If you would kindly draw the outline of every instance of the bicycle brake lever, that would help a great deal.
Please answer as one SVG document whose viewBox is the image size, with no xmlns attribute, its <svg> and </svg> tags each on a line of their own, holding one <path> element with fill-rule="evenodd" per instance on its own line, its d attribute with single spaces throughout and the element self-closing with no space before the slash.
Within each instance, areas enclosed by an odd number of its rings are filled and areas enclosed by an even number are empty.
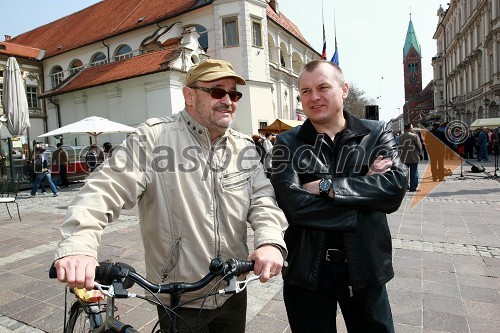
<svg viewBox="0 0 500 333">
<path fill-rule="evenodd" d="M 256 280 L 260 279 L 261 275 L 260 274 L 258 275 L 254 275 L 242 281 L 237 281 L 236 277 L 232 277 L 229 281 L 229 285 L 225 288 L 221 290 L 219 290 L 219 294 L 233 294 L 238 293 L 244 290 L 250 282 Z"/>
</svg>

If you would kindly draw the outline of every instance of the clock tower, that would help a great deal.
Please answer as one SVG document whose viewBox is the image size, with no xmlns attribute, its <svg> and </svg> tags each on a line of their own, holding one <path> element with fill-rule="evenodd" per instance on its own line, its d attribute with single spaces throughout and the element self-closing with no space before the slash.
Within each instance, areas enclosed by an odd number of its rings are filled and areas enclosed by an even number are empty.
<svg viewBox="0 0 500 333">
<path fill-rule="evenodd" d="M 404 122 L 407 123 L 412 121 L 412 109 L 417 104 L 417 100 L 422 90 L 422 78 L 421 55 L 421 50 L 411 18 L 411 13 L 403 50 L 404 80 L 405 97 L 404 116 Z"/>
</svg>

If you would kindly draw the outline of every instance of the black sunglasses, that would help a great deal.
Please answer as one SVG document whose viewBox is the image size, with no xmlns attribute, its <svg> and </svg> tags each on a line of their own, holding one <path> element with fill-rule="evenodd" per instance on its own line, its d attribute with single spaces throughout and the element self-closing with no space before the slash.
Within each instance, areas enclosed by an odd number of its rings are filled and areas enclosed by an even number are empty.
<svg viewBox="0 0 500 333">
<path fill-rule="evenodd" d="M 226 94 L 229 95 L 230 100 L 233 102 L 237 102 L 241 99 L 242 95 L 242 93 L 238 91 L 235 90 L 227 91 L 221 88 L 209 88 L 197 86 L 190 86 L 190 88 L 195 89 L 201 90 L 205 92 L 210 93 L 211 97 L 215 99 L 220 99 L 224 98 Z"/>
</svg>

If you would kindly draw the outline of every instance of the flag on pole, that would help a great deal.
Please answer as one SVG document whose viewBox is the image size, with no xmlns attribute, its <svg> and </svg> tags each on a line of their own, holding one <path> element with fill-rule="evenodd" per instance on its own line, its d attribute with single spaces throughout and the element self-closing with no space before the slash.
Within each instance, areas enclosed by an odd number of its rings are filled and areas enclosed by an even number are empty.
<svg viewBox="0 0 500 333">
<path fill-rule="evenodd" d="M 326 41 L 325 32 L 324 23 L 323 25 L 323 46 L 321 58 L 322 60 L 326 60 L 327 56 L 326 55 Z"/>
<path fill-rule="evenodd" d="M 336 63 L 334 64 L 339 65 L 339 56 L 337 44 L 336 33 L 336 26 L 335 11 L 334 13 L 334 27 L 335 45 L 335 51 L 331 59 L 331 62 Z"/>
<path fill-rule="evenodd" d="M 332 57 L 331 62 L 336 63 L 334 64 L 339 65 L 339 56 L 338 52 L 337 43 L 336 36 L 335 38 L 335 51 L 333 56 Z"/>
</svg>

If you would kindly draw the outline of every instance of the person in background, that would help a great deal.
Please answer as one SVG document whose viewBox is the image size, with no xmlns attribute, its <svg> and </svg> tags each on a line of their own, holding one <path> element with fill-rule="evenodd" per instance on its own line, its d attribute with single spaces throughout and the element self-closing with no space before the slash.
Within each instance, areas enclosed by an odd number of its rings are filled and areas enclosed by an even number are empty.
<svg viewBox="0 0 500 333">
<path fill-rule="evenodd" d="M 258 134 L 251 135 L 254 142 L 260 157 L 260 161 L 264 166 L 265 153 L 264 146 L 263 148 L 263 143 L 264 139 Z"/>
<path fill-rule="evenodd" d="M 270 177 L 272 165 L 272 157 L 273 141 L 272 143 L 273 137 L 274 137 L 272 133 L 266 131 L 265 136 L 263 142 L 263 148 L 265 153 L 264 162 L 263 164 L 266 172 L 267 177 Z"/>
<path fill-rule="evenodd" d="M 92 172 L 97 168 L 98 164 L 98 148 L 97 144 L 92 144 L 85 157 L 85 162 L 89 172 Z"/>
<path fill-rule="evenodd" d="M 404 133 L 400 136 L 399 141 L 400 158 L 403 163 L 409 168 L 409 178 L 410 182 L 408 190 L 409 192 L 413 192 L 417 190 L 418 184 L 418 164 L 422 156 L 423 158 L 423 150 L 421 142 L 417 134 L 413 133 L 413 126 L 410 122 L 404 126 Z"/>
<path fill-rule="evenodd" d="M 57 165 L 59 169 L 58 170 L 59 174 L 55 182 L 56 187 L 60 185 L 64 187 L 69 187 L 69 181 L 67 177 L 67 173 L 68 157 L 67 153 L 64 149 L 62 143 L 57 143 L 57 148 L 52 154 L 52 164 Z"/>
<path fill-rule="evenodd" d="M 484 126 L 481 131 L 479 133 L 477 141 L 478 147 L 478 162 L 484 161 L 489 162 L 489 159 L 487 150 L 488 142 L 489 142 L 488 129 Z"/>
<path fill-rule="evenodd" d="M 54 183 L 52 182 L 50 170 L 50 165 L 46 158 L 44 154 L 45 150 L 44 148 L 37 148 L 36 153 L 36 157 L 34 161 L 35 182 L 31 191 L 30 196 L 34 197 L 36 194 L 41 182 L 46 181 L 52 191 L 54 196 L 58 196 L 58 191 Z"/>
<path fill-rule="evenodd" d="M 102 145 L 102 149 L 100 153 L 99 152 L 98 163 L 100 164 L 102 163 L 109 158 L 112 157 L 113 149 L 113 147 L 111 143 L 110 142 L 106 142 Z"/>
<path fill-rule="evenodd" d="M 284 214 L 277 205 L 273 188 L 260 165 L 258 153 L 251 138 L 232 129 L 231 125 L 242 93 L 237 90 L 237 84 L 244 85 L 246 81 L 236 74 L 228 61 L 208 59 L 192 66 L 187 73 L 185 84 L 182 90 L 186 108 L 179 112 L 167 112 L 172 116 L 149 119 L 131 134 L 97 170 L 89 176 L 86 183 L 70 205 L 61 229 L 63 236 L 55 255 L 58 279 L 72 287 L 93 287 L 98 245 L 105 226 L 119 217 L 121 210 L 139 206 L 140 224 L 144 247 L 147 278 L 154 283 L 164 283 L 184 281 L 197 281 L 206 275 L 211 258 L 255 260 L 254 271 L 263 282 L 280 273 L 287 253 L 283 237 L 287 224 Z M 181 300 L 185 305 L 179 308 L 178 332 L 196 332 L 245 333 L 247 299 L 246 291 L 229 296 L 203 297 L 214 289 L 220 281 L 213 281 L 200 291 L 183 294 Z M 170 320 L 163 307 L 158 307 L 161 330 L 170 332 Z M 254 250 L 249 254 L 247 244 L 247 223 L 253 230 Z M 175 157 L 175 166 L 164 164 L 166 155 Z M 169 295 L 159 295 L 168 305 Z"/>
<path fill-rule="evenodd" d="M 467 159 L 473 159 L 474 157 L 474 151 L 475 139 L 470 129 L 467 129 L 467 137 L 465 142 L 464 143 L 464 158 Z"/>
<path fill-rule="evenodd" d="M 288 318 L 292 332 L 336 332 L 336 310 L 339 303 L 348 332 L 378 333 L 394 332 L 392 313 L 385 285 L 393 276 L 391 237 L 386 215 L 398 209 L 406 193 L 407 179 L 404 168 L 398 157 L 398 149 L 390 126 L 382 122 L 371 120 L 360 120 L 342 109 L 349 90 L 340 67 L 329 61 L 315 60 L 305 65 L 299 76 L 299 88 L 303 109 L 307 119 L 304 124 L 279 135 L 273 150 L 273 164 L 271 180 L 276 192 L 278 203 L 285 213 L 290 227 L 285 231 L 285 241 L 289 250 L 288 265 L 283 271 L 284 284 L 283 293 Z"/>
</svg>

